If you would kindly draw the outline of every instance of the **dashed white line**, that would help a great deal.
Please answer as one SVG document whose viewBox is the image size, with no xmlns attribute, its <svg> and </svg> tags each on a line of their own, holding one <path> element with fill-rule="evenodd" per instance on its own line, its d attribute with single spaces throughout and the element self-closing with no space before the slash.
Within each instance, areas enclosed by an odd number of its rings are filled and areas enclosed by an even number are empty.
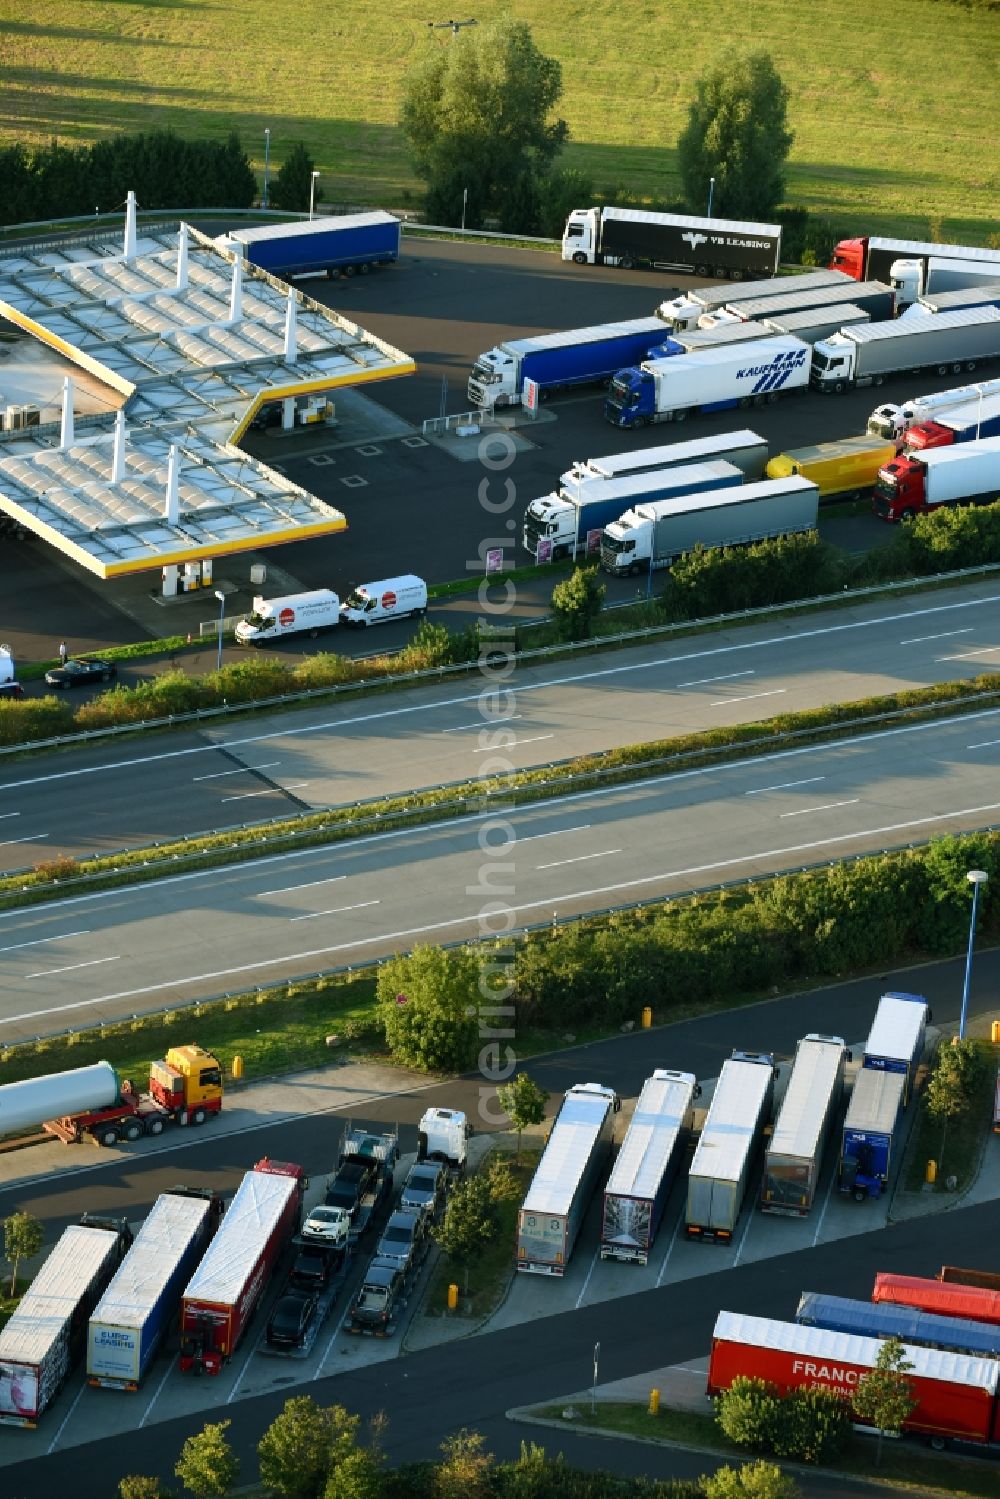
<svg viewBox="0 0 1000 1499">
<path fill-rule="evenodd" d="M 918 643 L 923 643 L 944 638 L 948 638 L 967 633 L 972 633 L 974 626 L 963 629 L 901 640 L 897 643 L 901 646 Z"/>
<path fill-rule="evenodd" d="M 353 911 L 382 904 L 378 898 L 368 901 L 320 912 L 304 914 L 289 919 L 293 922 L 314 919 L 325 916 Z"/>
<path fill-rule="evenodd" d="M 787 812 L 779 815 L 780 819 L 795 817 L 837 808 L 858 803 L 861 798 L 855 798 L 827 804 L 823 804 L 812 807 Z"/>
<path fill-rule="evenodd" d="M 552 739 L 556 736 L 553 734 L 546 734 L 522 740 L 515 740 L 512 744 L 502 746 L 503 749 L 509 749 L 518 748 L 528 744 Z M 473 753 L 487 753 L 496 752 L 497 746 L 491 745 L 484 747 L 478 747 L 473 750 Z"/>
<path fill-rule="evenodd" d="M 222 802 L 230 802 L 245 799 L 250 799 L 277 794 L 283 794 L 308 785 L 307 780 L 285 786 L 276 786 L 258 791 L 233 795 L 221 798 Z"/>
<path fill-rule="evenodd" d="M 613 855 L 622 853 L 621 848 L 592 853 L 541 865 L 535 868 L 539 871 Z"/>
<path fill-rule="evenodd" d="M 514 848 L 518 847 L 522 844 L 533 841 L 590 830 L 591 824 L 585 824 L 565 829 L 560 829 L 537 834 L 516 837 Z"/>
<path fill-rule="evenodd" d="M 817 776 L 774 785 L 745 791 L 744 796 L 751 796 L 781 789 L 788 789 L 800 786 L 817 783 L 826 779 L 826 776 Z"/>
<path fill-rule="evenodd" d="M 32 835 L 20 838 L 16 838 L 0 842 L 0 847 L 11 846 L 31 841 L 39 841 L 48 837 L 51 835 L 47 834 Z"/>
<path fill-rule="evenodd" d="M 64 973 L 120 960 L 120 955 L 114 955 L 54 969 L 27 974 L 26 978 L 31 979 L 49 976 L 53 976 Z"/>
<path fill-rule="evenodd" d="M 200 782 L 237 775 L 259 772 L 274 767 L 282 762 L 276 761 L 257 766 L 245 766 L 223 772 L 217 772 L 193 777 L 192 782 Z"/>
<path fill-rule="evenodd" d="M 0 814 L 0 820 L 5 820 L 13 817 L 17 817 L 22 814 L 18 811 L 13 812 L 9 812 L 5 814 Z"/>
<path fill-rule="evenodd" d="M 972 750 L 984 747 L 991 747 L 1000 744 L 1000 739 L 994 739 L 994 740 L 972 743 L 966 746 L 967 749 Z"/>
<path fill-rule="evenodd" d="M 943 657 L 936 658 L 937 662 L 957 661 L 987 654 L 992 654 L 1000 651 L 1000 646 L 980 648 L 966 653 L 961 653 Z"/>
<path fill-rule="evenodd" d="M 746 670 L 746 671 L 730 673 L 678 683 L 675 691 L 696 686 L 710 684 L 717 682 L 750 676 L 756 674 L 754 670 Z"/>
<path fill-rule="evenodd" d="M 715 701 L 710 704 L 711 707 L 725 706 L 750 700 L 784 694 L 788 690 L 783 688 L 777 689 Z"/>
<path fill-rule="evenodd" d="M 329 877 L 293 886 L 257 893 L 254 898 L 265 898 L 288 893 L 293 893 L 297 891 L 344 880 L 348 877 L 341 873 L 340 875 Z"/>
<path fill-rule="evenodd" d="M 441 730 L 442 735 L 473 730 L 491 729 L 506 723 L 522 719 L 523 714 L 517 713 L 501 717 L 494 718 L 490 716 L 481 718 L 477 723 L 446 728 Z"/>
<path fill-rule="evenodd" d="M 40 939 L 36 939 L 0 948 L 0 953 L 14 951 L 71 939 L 89 934 L 88 929 Z"/>
</svg>

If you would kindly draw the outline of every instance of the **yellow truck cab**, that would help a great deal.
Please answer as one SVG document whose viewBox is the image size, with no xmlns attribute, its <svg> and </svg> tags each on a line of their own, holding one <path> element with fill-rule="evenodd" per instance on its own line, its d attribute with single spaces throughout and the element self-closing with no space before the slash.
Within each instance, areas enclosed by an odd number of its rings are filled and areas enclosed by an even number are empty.
<svg viewBox="0 0 1000 1499">
<path fill-rule="evenodd" d="M 819 488 L 820 502 L 840 498 L 860 497 L 873 488 L 880 469 L 897 455 L 895 442 L 866 435 L 846 438 L 791 450 L 778 455 L 766 464 L 765 477 L 772 480 L 800 476 L 816 484 Z"/>
<path fill-rule="evenodd" d="M 198 1045 L 192 1044 L 169 1048 L 164 1060 L 152 1062 L 150 1073 L 150 1092 L 157 1101 L 174 1111 L 186 1111 L 190 1114 L 217 1112 L 221 1107 L 223 1089 L 221 1065 L 214 1055 Z"/>
</svg>

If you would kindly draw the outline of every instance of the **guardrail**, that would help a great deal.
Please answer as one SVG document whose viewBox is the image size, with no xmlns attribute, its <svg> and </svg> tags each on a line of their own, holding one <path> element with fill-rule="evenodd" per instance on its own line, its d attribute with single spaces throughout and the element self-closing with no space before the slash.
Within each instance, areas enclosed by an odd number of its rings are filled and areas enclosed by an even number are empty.
<svg viewBox="0 0 1000 1499">
<path fill-rule="evenodd" d="M 422 422 L 421 432 L 424 436 L 440 434 L 452 431 L 464 426 L 475 430 L 467 435 L 477 435 L 488 421 L 493 427 L 499 425 L 477 408 L 462 413 L 427 419 Z"/>
</svg>

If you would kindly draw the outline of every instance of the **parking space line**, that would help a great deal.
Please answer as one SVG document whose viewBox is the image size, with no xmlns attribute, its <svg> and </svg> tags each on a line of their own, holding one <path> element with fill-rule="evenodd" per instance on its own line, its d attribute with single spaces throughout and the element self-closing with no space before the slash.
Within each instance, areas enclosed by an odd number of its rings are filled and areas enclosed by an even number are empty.
<svg viewBox="0 0 1000 1499">
<path fill-rule="evenodd" d="M 658 1274 L 656 1282 L 656 1288 L 660 1287 L 664 1274 L 680 1233 L 681 1227 L 685 1220 L 685 1208 L 682 1207 L 679 1217 Z"/>
<path fill-rule="evenodd" d="M 595 1251 L 583 1286 L 575 1304 L 575 1309 L 579 1309 L 581 1306 L 599 1257 L 599 1248 Z"/>
</svg>

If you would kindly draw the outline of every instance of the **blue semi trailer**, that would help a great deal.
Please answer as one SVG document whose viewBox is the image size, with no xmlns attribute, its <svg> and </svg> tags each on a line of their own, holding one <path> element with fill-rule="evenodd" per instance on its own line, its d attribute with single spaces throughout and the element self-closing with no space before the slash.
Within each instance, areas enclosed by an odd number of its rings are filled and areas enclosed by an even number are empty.
<svg viewBox="0 0 1000 1499">
<path fill-rule="evenodd" d="M 905 1343 L 994 1359 L 1000 1358 L 1000 1327 L 963 1318 L 926 1313 L 912 1307 L 886 1302 L 874 1303 L 805 1291 L 801 1296 L 795 1318 L 797 1323 L 860 1336 L 883 1338 L 896 1337 Z"/>
<path fill-rule="evenodd" d="M 468 380 L 467 395 L 470 405 L 487 411 L 523 403 L 525 380 L 534 381 L 541 399 L 553 391 L 583 384 L 607 382 L 620 367 L 646 358 L 650 348 L 663 341 L 663 322 L 656 316 L 569 330 L 508 341 L 483 353 L 477 360 Z"/>
<path fill-rule="evenodd" d="M 889 992 L 882 996 L 864 1051 L 862 1068 L 901 1073 L 905 1079 L 903 1105 L 907 1103 L 923 1051 L 926 1027 L 930 1019 L 930 1010 L 924 997 L 902 992 Z"/>
<path fill-rule="evenodd" d="M 888 1186 L 893 1160 L 894 1145 L 906 1098 L 906 1074 L 901 1071 L 886 1071 L 863 1066 L 857 1074 L 843 1127 L 838 1179 L 839 1189 L 860 1201 L 881 1196 Z"/>
<path fill-rule="evenodd" d="M 234 230 L 217 241 L 222 247 L 242 256 L 247 262 L 281 279 L 308 275 L 353 276 L 357 273 L 366 274 L 374 267 L 395 262 L 400 253 L 401 223 L 395 216 L 382 210 L 342 216 L 328 216 L 303 222 L 285 223 Z"/>
</svg>

